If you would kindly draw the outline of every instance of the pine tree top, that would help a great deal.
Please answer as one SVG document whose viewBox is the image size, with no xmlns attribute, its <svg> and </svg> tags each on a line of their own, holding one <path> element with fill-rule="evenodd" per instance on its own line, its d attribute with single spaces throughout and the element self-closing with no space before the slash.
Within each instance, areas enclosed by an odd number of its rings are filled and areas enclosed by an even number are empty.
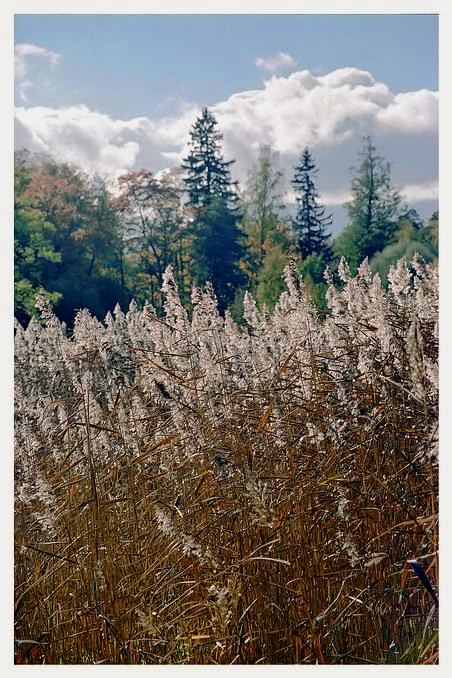
<svg viewBox="0 0 452 678">
<path fill-rule="evenodd" d="M 194 207 L 204 207 L 215 197 L 223 200 L 232 207 L 237 200 L 237 182 L 232 181 L 229 168 L 234 161 L 224 161 L 221 145 L 223 136 L 217 128 L 217 122 L 214 116 L 207 108 L 203 108 L 201 116 L 195 121 L 190 134 L 191 138 L 188 155 L 183 161 L 182 168 L 187 172 L 184 180 L 189 196 L 189 204 Z"/>
<path fill-rule="evenodd" d="M 294 189 L 297 206 L 296 216 L 291 220 L 298 239 L 298 248 L 303 258 L 315 253 L 321 255 L 327 260 L 331 257 L 331 250 L 327 241 L 331 235 L 325 231 L 332 223 L 332 215 L 326 215 L 324 206 L 320 202 L 318 193 L 314 181 L 318 171 L 313 158 L 307 146 L 301 154 L 300 162 L 294 168 L 295 172 L 292 182 Z"/>
</svg>

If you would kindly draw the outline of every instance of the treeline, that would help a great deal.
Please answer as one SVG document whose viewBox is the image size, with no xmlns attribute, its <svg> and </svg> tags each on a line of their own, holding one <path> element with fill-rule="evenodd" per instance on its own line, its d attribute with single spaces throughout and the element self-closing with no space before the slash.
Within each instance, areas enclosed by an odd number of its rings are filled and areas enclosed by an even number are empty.
<svg viewBox="0 0 452 678">
<path fill-rule="evenodd" d="M 334 240 L 331 236 L 332 217 L 322 205 L 317 186 L 317 168 L 309 148 L 304 149 L 293 172 L 292 183 L 296 206 L 291 216 L 283 202 L 281 174 L 270 147 L 263 147 L 242 191 L 230 176 L 232 162 L 223 159 L 222 138 L 213 115 L 205 108 L 192 128 L 188 154 L 180 168 L 156 175 L 146 169 L 120 176 L 117 190 L 112 191 L 100 177 L 90 178 L 77 167 L 31 156 L 25 149 L 15 155 L 15 314 L 24 325 L 35 313 L 35 293 L 43 290 L 52 302 L 58 317 L 71 326 L 76 310 L 85 307 L 101 319 L 118 304 L 125 308 L 133 298 L 139 304 L 150 303 L 158 313 L 162 308 L 161 288 L 166 267 L 171 264 L 184 305 L 190 306 L 192 286 L 212 282 L 222 312 L 228 307 L 235 318 L 240 319 L 244 290 L 250 290 L 261 306 L 273 307 L 283 288 L 282 273 L 289 257 L 296 260 L 310 294 L 320 308 L 324 307 L 325 267 L 334 276 L 340 256 L 347 257 L 352 273 L 366 256 L 385 282 L 390 266 L 401 257 L 419 253 L 427 262 L 436 259 L 438 248 L 438 212 L 425 225 L 416 212 L 405 205 L 391 183 L 389 163 L 379 155 L 370 137 L 365 137 L 352 181 L 347 226 Z"/>
</svg>

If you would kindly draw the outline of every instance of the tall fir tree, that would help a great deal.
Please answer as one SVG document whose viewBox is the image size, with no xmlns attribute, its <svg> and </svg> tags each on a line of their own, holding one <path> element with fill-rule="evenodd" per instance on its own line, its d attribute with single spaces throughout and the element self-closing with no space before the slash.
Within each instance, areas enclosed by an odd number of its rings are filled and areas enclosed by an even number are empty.
<svg viewBox="0 0 452 678">
<path fill-rule="evenodd" d="M 231 209 L 237 202 L 237 182 L 232 181 L 229 168 L 234 161 L 227 161 L 223 159 L 221 147 L 222 135 L 217 128 L 217 121 L 207 108 L 203 108 L 201 115 L 194 124 L 191 133 L 191 139 L 188 156 L 184 159 L 182 167 L 185 172 L 185 183 L 189 199 L 188 204 L 195 209 L 207 206 L 214 197 L 226 202 Z"/>
<path fill-rule="evenodd" d="M 351 189 L 352 199 L 346 206 L 348 210 L 349 223 L 342 233 L 337 238 L 334 245 L 335 253 L 339 256 L 345 256 L 354 270 L 365 257 L 371 257 L 382 250 L 393 242 L 397 226 L 397 218 L 401 202 L 400 194 L 391 186 L 390 163 L 377 153 L 377 149 L 370 136 L 364 136 L 363 145 L 359 154 L 360 164 L 358 168 L 354 170 Z"/>
<path fill-rule="evenodd" d="M 191 273 L 196 284 L 203 284 L 208 281 L 212 283 L 218 299 L 220 311 L 224 311 L 233 301 L 237 289 L 245 283 L 245 276 L 240 264 L 246 252 L 243 243 L 243 234 L 238 225 L 241 216 L 238 207 L 237 182 L 232 181 L 229 168 L 235 162 L 223 160 L 221 144 L 222 136 L 217 127 L 216 118 L 204 107 L 201 115 L 196 121 L 191 132 L 190 151 L 182 166 L 185 171 L 185 184 L 188 195 L 188 207 L 192 214 Z"/>
<path fill-rule="evenodd" d="M 303 259 L 313 254 L 317 254 L 327 263 L 331 258 L 331 249 L 329 243 L 330 234 L 327 229 L 332 223 L 332 215 L 326 215 L 324 206 L 320 203 L 318 194 L 314 181 L 318 172 L 312 156 L 307 146 L 301 155 L 300 162 L 295 168 L 294 178 L 291 183 L 294 189 L 297 205 L 297 211 L 292 223 L 297 239 L 298 249 Z"/>
</svg>

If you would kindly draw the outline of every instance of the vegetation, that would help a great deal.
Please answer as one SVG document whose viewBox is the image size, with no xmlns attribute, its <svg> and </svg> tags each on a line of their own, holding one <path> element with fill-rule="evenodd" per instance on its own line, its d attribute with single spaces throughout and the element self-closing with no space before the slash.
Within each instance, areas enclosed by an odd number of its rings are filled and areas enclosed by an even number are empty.
<svg viewBox="0 0 452 678">
<path fill-rule="evenodd" d="M 313 179 L 318 172 L 311 154 L 307 147 L 303 153 L 299 164 L 295 168 L 295 174 L 292 183 L 295 193 L 297 204 L 297 211 L 292 223 L 297 239 L 297 246 L 303 260 L 313 254 L 315 254 L 322 258 L 326 264 L 331 258 L 331 249 L 328 243 L 330 236 L 326 229 L 332 224 L 332 216 L 325 214 L 325 209 L 319 202 L 319 197 Z"/>
<path fill-rule="evenodd" d="M 353 177 L 348 226 L 332 241 L 329 232 L 331 221 L 319 200 L 315 162 L 306 148 L 292 178 L 297 203 L 292 211 L 282 203 L 282 172 L 270 147 L 261 148 L 242 193 L 231 177 L 214 116 L 206 108 L 192 128 L 188 154 L 181 167 L 155 176 L 148 168 L 122 176 L 114 188 L 72 166 L 19 153 L 15 162 L 15 366 L 16 388 L 15 517 L 15 663 L 20 664 L 359 664 L 430 664 L 438 662 L 438 507 L 437 484 L 438 357 L 437 212 L 425 226 L 415 211 L 404 206 L 390 182 L 390 167 L 367 136 Z"/>
<path fill-rule="evenodd" d="M 15 315 L 25 325 L 35 313 L 35 294 L 42 289 L 55 306 L 56 315 L 71 327 L 77 310 L 84 307 L 101 320 L 119 303 L 125 307 L 133 298 L 141 306 L 149 301 L 158 314 L 163 312 L 162 284 L 165 267 L 172 265 L 185 309 L 190 310 L 191 285 L 213 284 L 222 314 L 228 307 L 238 321 L 242 318 L 244 290 L 254 293 L 260 307 L 273 308 L 282 290 L 282 273 L 289 255 L 297 256 L 297 265 L 311 297 L 322 311 L 326 311 L 324 271 L 327 264 L 334 274 L 341 256 L 345 257 L 354 273 L 362 260 L 368 256 L 372 270 L 379 272 L 385 285 L 389 268 L 401 257 L 419 253 L 428 261 L 436 260 L 438 247 L 438 212 L 424 225 L 415 211 L 401 204 L 400 197 L 391 185 L 389 164 L 379 155 L 370 137 L 364 137 L 359 166 L 352 180 L 352 201 L 348 204 L 349 224 L 332 242 L 329 230 L 332 222 L 321 203 L 316 183 L 317 169 L 309 148 L 303 151 L 292 180 L 296 201 L 294 214 L 284 204 L 282 192 L 283 173 L 277 166 L 277 157 L 268 146 L 261 149 L 242 193 L 231 177 L 232 161 L 223 160 L 222 138 L 213 115 L 205 108 L 191 130 L 189 152 L 180 168 L 155 176 L 147 168 L 119 177 L 119 190 L 108 189 L 99 177 L 88 178 L 79 168 L 31 157 L 24 151 L 17 154 L 15 184 Z"/>
<path fill-rule="evenodd" d="M 192 129 L 190 152 L 183 165 L 186 172 L 184 180 L 189 198 L 188 207 L 192 209 L 191 231 L 193 235 L 191 250 L 192 278 L 196 284 L 201 285 L 210 282 L 215 288 L 222 312 L 233 302 L 236 291 L 246 280 L 239 264 L 244 255 L 243 235 L 238 226 L 239 215 L 237 206 L 238 200 L 236 185 L 231 179 L 229 168 L 233 161 L 224 161 L 221 150 L 221 135 L 216 128 L 216 120 L 206 107 Z"/>
<path fill-rule="evenodd" d="M 390 171 L 390 165 L 386 160 L 377 154 L 377 150 L 370 137 L 366 135 L 360 155 L 361 164 L 356 171 L 352 183 L 352 200 L 347 204 L 348 209 L 349 223 L 335 243 L 335 253 L 339 256 L 347 256 L 354 271 L 364 257 L 371 257 L 391 243 L 394 235 L 396 218 L 401 200 L 396 190 L 391 186 Z"/>
<path fill-rule="evenodd" d="M 44 296 L 38 298 L 41 322 L 33 319 L 26 329 L 16 326 L 16 485 L 15 622 L 17 663 L 146 664 L 315 664 L 429 664 L 437 662 L 437 406 L 437 270 L 417 257 L 408 265 L 402 260 L 389 271 L 387 292 L 365 262 L 353 278 L 343 260 L 339 267 L 342 289 L 327 287 L 328 316 L 321 320 L 292 262 L 285 270 L 286 287 L 273 312 L 260 313 L 251 295 L 245 295 L 243 325 L 219 314 L 212 289 L 194 290 L 191 320 L 181 303 L 171 269 L 163 275 L 164 316 L 132 304 L 125 316 L 118 307 L 102 324 L 86 311 L 79 312 L 71 335 L 52 313 Z"/>
</svg>

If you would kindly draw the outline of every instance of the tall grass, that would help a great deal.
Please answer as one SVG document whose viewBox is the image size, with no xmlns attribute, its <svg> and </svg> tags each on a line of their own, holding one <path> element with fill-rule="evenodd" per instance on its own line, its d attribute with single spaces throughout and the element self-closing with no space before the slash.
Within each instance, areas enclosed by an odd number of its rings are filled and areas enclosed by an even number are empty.
<svg viewBox="0 0 452 678">
<path fill-rule="evenodd" d="M 81 310 L 71 337 L 42 301 L 43 325 L 33 320 L 27 328 L 16 327 L 16 486 L 15 623 L 17 663 L 246 664 L 269 663 L 434 663 L 437 659 L 437 572 L 437 283 L 435 270 L 416 257 L 410 265 L 401 260 L 391 271 L 387 293 L 364 261 L 355 279 L 341 263 L 341 290 L 329 285 L 329 316 L 320 320 L 291 264 L 285 271 L 287 287 L 273 313 L 259 312 L 251 296 L 245 299 L 245 322 L 242 327 L 218 314 L 212 289 L 194 291 L 191 318 L 181 306 L 170 270 L 165 276 L 166 316 L 159 319 L 151 308 L 119 310 L 102 324 Z M 409 560 L 417 560 L 433 589 L 428 592 Z"/>
</svg>

